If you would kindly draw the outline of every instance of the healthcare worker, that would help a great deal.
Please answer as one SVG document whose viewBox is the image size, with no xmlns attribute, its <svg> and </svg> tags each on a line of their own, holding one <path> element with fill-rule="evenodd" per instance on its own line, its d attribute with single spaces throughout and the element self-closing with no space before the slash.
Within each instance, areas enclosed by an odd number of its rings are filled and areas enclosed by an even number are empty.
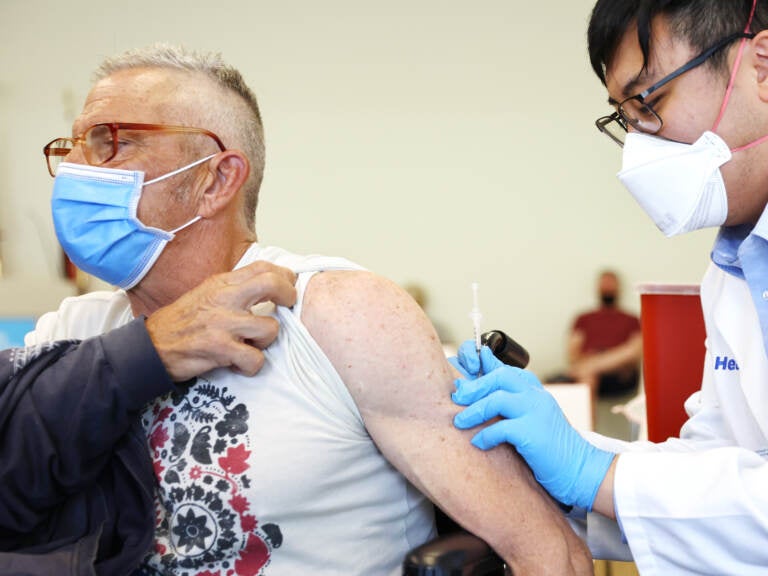
<svg viewBox="0 0 768 576">
<path fill-rule="evenodd" d="M 542 484 L 558 501 L 617 519 L 641 575 L 700 574 L 739 575 L 768 573 L 768 349 L 768 69 L 768 0 L 598 0 L 591 17 L 588 38 L 592 66 L 606 87 L 615 112 L 597 121 L 598 127 L 623 148 L 623 166 L 618 178 L 668 237 L 706 227 L 721 227 L 700 289 L 707 334 L 703 383 L 684 405 L 689 416 L 678 437 L 662 443 L 622 443 L 593 435 L 587 440 L 570 426 L 555 402 L 532 373 L 499 364 L 487 348 L 481 350 L 483 376 L 475 378 L 480 364 L 472 342 L 461 346 L 456 364 L 467 376 L 457 381 L 454 401 L 467 407 L 454 418 L 458 428 L 473 428 L 499 416 L 503 419 L 481 429 L 471 442 L 485 451 L 505 442 L 515 445 Z"/>
</svg>

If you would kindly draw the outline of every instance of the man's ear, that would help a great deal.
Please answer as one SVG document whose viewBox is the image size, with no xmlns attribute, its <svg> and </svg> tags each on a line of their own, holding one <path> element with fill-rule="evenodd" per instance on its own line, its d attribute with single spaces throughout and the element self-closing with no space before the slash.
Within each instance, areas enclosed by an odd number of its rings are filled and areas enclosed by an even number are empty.
<svg viewBox="0 0 768 576">
<path fill-rule="evenodd" d="M 762 30 L 753 38 L 751 42 L 753 50 L 753 64 L 757 73 L 756 77 L 758 86 L 758 95 L 763 102 L 768 102 L 768 30 Z"/>
<path fill-rule="evenodd" d="M 211 218 L 238 199 L 238 195 L 248 177 L 250 170 L 250 163 L 244 154 L 238 150 L 226 150 L 212 158 L 208 167 L 209 171 L 205 179 L 205 188 L 201 197 L 197 213 L 204 218 Z"/>
</svg>

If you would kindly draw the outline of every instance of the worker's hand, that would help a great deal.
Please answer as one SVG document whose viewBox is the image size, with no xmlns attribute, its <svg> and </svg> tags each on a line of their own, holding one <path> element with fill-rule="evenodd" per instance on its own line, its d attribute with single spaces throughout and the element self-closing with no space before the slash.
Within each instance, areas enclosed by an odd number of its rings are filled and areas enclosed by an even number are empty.
<svg viewBox="0 0 768 576">
<path fill-rule="evenodd" d="M 460 373 L 467 379 L 475 379 L 478 375 L 481 367 L 479 358 L 476 348 L 476 344 L 474 340 L 466 340 L 459 348 L 457 352 L 457 356 L 452 356 L 448 358 L 448 362 Z M 492 361 L 496 364 L 503 364 L 491 354 Z M 484 366 L 484 371 L 490 371 L 491 368 Z"/>
<path fill-rule="evenodd" d="M 263 261 L 259 261 L 228 273 L 212 276 L 171 304 L 154 312 L 146 321 L 147 330 L 173 381 L 183 381 L 218 367 L 229 367 L 243 374 L 252 375 L 260 370 L 264 362 L 262 350 L 274 341 L 278 334 L 279 322 L 272 316 L 252 314 L 251 307 L 262 302 L 269 302 L 283 306 L 291 306 L 296 302 L 295 275 L 291 270 Z"/>
<path fill-rule="evenodd" d="M 531 372 L 504 365 L 495 358 L 489 348 L 483 346 L 481 353 L 484 375 L 474 380 L 456 379 L 457 391 L 451 396 L 456 403 L 468 407 L 456 415 L 454 422 L 459 429 L 473 428 L 499 416 L 503 419 L 484 428 L 473 437 L 472 444 L 486 451 L 504 442 L 512 444 L 532 469 L 537 480 L 555 499 L 564 504 L 582 507 L 591 510 L 597 492 L 615 455 L 599 449 L 588 442 L 569 424 L 556 401 Z M 474 343 L 468 342 L 461 346 L 471 346 L 474 352 Z"/>
</svg>

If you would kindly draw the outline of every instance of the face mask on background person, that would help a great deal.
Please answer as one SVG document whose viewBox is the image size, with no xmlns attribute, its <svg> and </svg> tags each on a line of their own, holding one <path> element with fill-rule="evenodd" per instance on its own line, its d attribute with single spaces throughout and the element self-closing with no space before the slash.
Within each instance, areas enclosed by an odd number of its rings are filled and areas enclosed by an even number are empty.
<svg viewBox="0 0 768 576">
<path fill-rule="evenodd" d="M 602 306 L 609 308 L 615 307 L 616 301 L 616 294 L 612 292 L 602 292 L 600 295 L 600 301 Z"/>
<path fill-rule="evenodd" d="M 721 225 L 725 222 L 728 211 L 726 189 L 719 167 L 731 159 L 731 150 L 721 138 L 712 132 L 706 132 L 693 144 L 680 143 L 638 132 L 629 132 L 626 137 L 623 152 L 622 170 L 618 174 L 619 179 L 664 234 L 669 237 L 702 228 Z"/>
<path fill-rule="evenodd" d="M 145 183 L 143 172 L 61 162 L 56 172 L 51 203 L 53 220 L 57 237 L 67 255 L 78 268 L 108 283 L 127 290 L 136 285 L 152 267 L 169 241 L 173 239 L 176 233 L 201 219 L 199 215 L 171 232 L 146 226 L 137 218 L 137 210 L 143 188 L 192 168 L 212 158 L 213 154 Z"/>
</svg>

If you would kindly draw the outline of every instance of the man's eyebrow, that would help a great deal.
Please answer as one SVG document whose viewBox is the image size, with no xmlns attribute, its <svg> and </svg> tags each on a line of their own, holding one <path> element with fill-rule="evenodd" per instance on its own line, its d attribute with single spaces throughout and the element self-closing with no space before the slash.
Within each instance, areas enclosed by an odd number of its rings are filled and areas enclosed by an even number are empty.
<svg viewBox="0 0 768 576">
<path fill-rule="evenodd" d="M 639 86 L 643 84 L 649 83 L 649 79 L 652 75 L 649 70 L 645 69 L 640 70 L 637 75 L 623 86 L 621 93 L 624 98 L 628 98 L 637 95 L 640 91 Z M 608 104 L 615 107 L 620 103 L 609 96 L 608 99 Z"/>
</svg>

